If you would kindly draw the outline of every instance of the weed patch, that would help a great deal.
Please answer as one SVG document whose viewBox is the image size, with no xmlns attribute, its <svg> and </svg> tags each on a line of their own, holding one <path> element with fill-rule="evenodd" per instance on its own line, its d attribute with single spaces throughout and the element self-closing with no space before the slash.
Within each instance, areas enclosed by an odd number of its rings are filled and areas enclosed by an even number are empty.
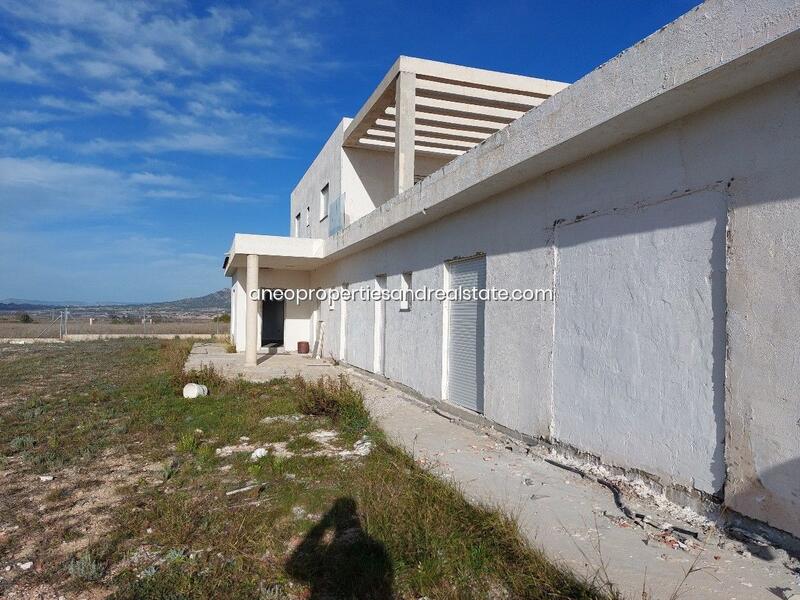
<svg viewBox="0 0 800 600">
<path fill-rule="evenodd" d="M 86 582 L 95 582 L 100 580 L 103 576 L 105 570 L 103 565 L 93 558 L 90 552 L 85 552 L 80 557 L 72 559 L 69 563 L 67 568 L 69 575 Z"/>
<path fill-rule="evenodd" d="M 314 382 L 309 382 L 299 377 L 292 380 L 299 394 L 298 400 L 299 408 L 303 413 L 311 415 L 322 415 L 330 417 L 341 429 L 345 433 L 355 437 L 370 426 L 370 417 L 361 395 L 343 375 L 337 379 L 323 377 Z"/>
<path fill-rule="evenodd" d="M 0 355 L 0 420 L 0 448 L 13 475 L 47 472 L 56 478 L 49 488 L 33 477 L 12 479 L 35 482 L 0 491 L 10 528 L 0 551 L 13 554 L 35 539 L 37 565 L 49 565 L 26 574 L 28 581 L 71 590 L 112 590 L 112 598 L 449 598 L 601 598 L 597 589 L 555 566 L 526 544 L 512 520 L 495 511 L 467 503 L 458 490 L 418 466 L 407 454 L 389 444 L 371 419 L 358 390 L 345 378 L 316 380 L 278 379 L 260 384 L 225 379 L 212 369 L 183 372 L 191 341 L 118 340 L 53 348 L 31 347 Z M 189 380 L 208 386 L 208 397 L 183 399 L 182 388 Z M 92 510 L 75 517 L 67 511 L 88 502 Z M 71 545 L 70 554 L 59 554 L 62 544 Z"/>
</svg>

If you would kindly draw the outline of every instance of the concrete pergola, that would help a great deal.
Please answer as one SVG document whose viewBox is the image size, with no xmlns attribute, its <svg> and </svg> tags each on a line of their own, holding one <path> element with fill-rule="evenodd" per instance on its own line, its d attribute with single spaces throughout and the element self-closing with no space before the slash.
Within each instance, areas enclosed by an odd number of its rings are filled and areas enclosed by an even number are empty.
<svg viewBox="0 0 800 600">
<path fill-rule="evenodd" d="M 345 131 L 343 145 L 392 152 L 395 156 L 395 196 L 414 186 L 414 158 L 416 154 L 455 158 L 463 154 L 566 87 L 565 83 L 450 64 L 410 57 L 400 56 Z"/>
</svg>

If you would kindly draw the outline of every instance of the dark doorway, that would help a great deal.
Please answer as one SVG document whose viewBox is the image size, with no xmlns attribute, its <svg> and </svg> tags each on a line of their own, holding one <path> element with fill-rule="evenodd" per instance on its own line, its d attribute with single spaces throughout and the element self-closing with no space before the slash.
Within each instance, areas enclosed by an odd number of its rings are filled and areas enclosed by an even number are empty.
<svg viewBox="0 0 800 600">
<path fill-rule="evenodd" d="M 279 301 L 271 299 L 265 299 L 262 304 L 262 327 L 261 346 L 274 345 L 278 345 L 282 346 L 284 342 L 284 300 Z"/>
</svg>

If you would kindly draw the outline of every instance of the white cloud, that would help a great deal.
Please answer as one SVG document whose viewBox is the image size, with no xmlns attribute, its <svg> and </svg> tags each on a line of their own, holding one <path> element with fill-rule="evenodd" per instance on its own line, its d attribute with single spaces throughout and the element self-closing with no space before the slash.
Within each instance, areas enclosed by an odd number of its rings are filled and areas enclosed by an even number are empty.
<svg viewBox="0 0 800 600">
<path fill-rule="evenodd" d="M 0 79 L 25 83 L 36 83 L 43 80 L 42 75 L 36 70 L 30 66 L 20 61 L 13 55 L 6 53 L 0 52 Z"/>
<path fill-rule="evenodd" d="M 94 97 L 95 102 L 100 106 L 120 110 L 128 110 L 132 108 L 140 108 L 153 106 L 159 104 L 159 100 L 151 95 L 141 93 L 135 90 L 129 89 L 128 90 L 110 91 L 106 90 L 99 93 Z"/>
<path fill-rule="evenodd" d="M 229 203 L 262 202 L 271 198 L 264 196 L 251 196 L 226 191 L 224 182 L 199 179 L 191 180 L 166 172 L 159 173 L 143 171 L 129 173 L 95 165 L 61 162 L 39 157 L 23 158 L 0 157 L 0 223 L 28 223 L 46 219 L 73 219 L 92 218 L 129 213 L 146 201 L 171 200 L 186 200 Z"/>
<path fill-rule="evenodd" d="M 124 210 L 131 199 L 132 191 L 124 176 L 115 171 L 96 166 L 65 163 L 41 158 L 0 158 L 0 195 L 3 199 L 0 209 L 4 221 L 13 222 L 46 216 L 77 214 L 84 214 L 88 211 L 99 211 L 107 214 Z"/>
<path fill-rule="evenodd" d="M 50 112 L 36 110 L 18 109 L 14 109 L 6 111 L 0 111 L 0 121 L 20 125 L 39 124 L 58 120 L 59 116 Z"/>
<path fill-rule="evenodd" d="M 156 174 L 149 172 L 141 172 L 137 173 L 133 173 L 129 178 L 130 181 L 136 184 L 151 186 L 155 185 L 164 186 L 184 187 L 188 185 L 188 181 L 182 178 L 173 175 L 165 174 Z"/>
<path fill-rule="evenodd" d="M 45 147 L 63 142 L 63 135 L 58 131 L 48 129 L 42 130 L 27 130 L 14 127 L 2 127 L 0 130 L 0 149 L 6 149 L 6 151 L 11 151 L 20 149 L 27 150 L 36 149 Z"/>
<path fill-rule="evenodd" d="M 56 0 L 33 4 L 25 0 L 0 0 L 0 18 L 5 18 L 18 43 L 0 55 L 0 75 L 25 83 L 35 83 L 47 90 L 37 98 L 39 112 L 59 115 L 59 127 L 66 128 L 79 120 L 107 115 L 145 120 L 132 130 L 137 140 L 120 139 L 104 134 L 88 143 L 68 140 L 64 143 L 81 152 L 111 151 L 121 155 L 134 151 L 245 155 L 245 145 L 255 157 L 286 155 L 281 149 L 286 137 L 297 131 L 266 116 L 282 86 L 265 86 L 264 81 L 279 81 L 290 75 L 309 71 L 321 54 L 319 36 L 312 32 L 305 19 L 321 17 L 320 13 L 278 3 L 257 5 L 254 10 L 222 6 L 200 11 L 181 1 Z M 0 112 L 24 108 L 0 98 Z M 160 127 L 156 135 L 145 125 L 149 122 Z"/>
</svg>

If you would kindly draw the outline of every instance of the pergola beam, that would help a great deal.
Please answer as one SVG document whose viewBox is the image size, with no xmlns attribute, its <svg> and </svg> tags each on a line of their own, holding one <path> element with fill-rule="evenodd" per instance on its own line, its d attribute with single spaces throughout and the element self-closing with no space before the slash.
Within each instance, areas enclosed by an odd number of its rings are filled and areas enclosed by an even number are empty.
<svg viewBox="0 0 800 600">
<path fill-rule="evenodd" d="M 505 125 L 512 122 L 522 116 L 525 111 L 513 110 L 499 108 L 479 106 L 476 105 L 424 97 L 419 97 L 417 101 L 416 105 L 419 110 L 433 114 L 471 118 L 476 118 L 496 122 Z"/>
<path fill-rule="evenodd" d="M 491 90 L 418 78 L 416 95 L 419 97 L 450 101 L 475 106 L 504 109 L 515 111 L 526 112 L 542 103 L 544 98 L 510 92 Z"/>
<path fill-rule="evenodd" d="M 479 143 L 488 137 L 491 134 L 473 132 L 423 125 L 417 123 L 415 127 L 415 134 L 444 139 L 449 139 L 466 142 Z M 372 131 L 391 132 L 393 136 L 395 129 L 395 125 L 394 121 L 378 119 L 376 123 L 368 132 Z"/>
<path fill-rule="evenodd" d="M 557 93 L 567 87 L 566 83 L 520 75 L 487 70 L 478 68 L 456 65 L 412 57 L 401 56 L 398 62 L 402 65 L 403 70 L 407 70 L 415 72 L 421 77 L 446 81 L 456 81 L 463 84 L 488 89 L 512 90 L 518 92 L 548 97 Z"/>
<path fill-rule="evenodd" d="M 415 155 L 420 156 L 448 156 L 453 157 L 458 156 L 464 153 L 467 149 L 455 149 L 439 148 L 424 144 L 415 144 Z M 360 139 L 353 147 L 366 148 L 366 149 L 390 152 L 394 151 L 394 140 L 370 138 L 365 137 Z"/>
<path fill-rule="evenodd" d="M 414 141 L 415 145 L 424 145 L 430 147 L 452 149 L 467 151 L 477 144 L 474 142 L 466 142 L 455 140 L 436 138 L 426 136 L 414 135 Z M 395 144 L 395 135 L 391 132 L 381 131 L 370 129 L 361 140 L 369 140 L 386 141 Z"/>
<path fill-rule="evenodd" d="M 444 115 L 439 115 L 418 110 L 416 112 L 416 123 L 426 125 L 492 134 L 506 126 L 504 124 L 480 119 L 459 117 Z M 386 118 L 394 120 L 394 107 L 387 107 L 386 112 Z"/>
</svg>

